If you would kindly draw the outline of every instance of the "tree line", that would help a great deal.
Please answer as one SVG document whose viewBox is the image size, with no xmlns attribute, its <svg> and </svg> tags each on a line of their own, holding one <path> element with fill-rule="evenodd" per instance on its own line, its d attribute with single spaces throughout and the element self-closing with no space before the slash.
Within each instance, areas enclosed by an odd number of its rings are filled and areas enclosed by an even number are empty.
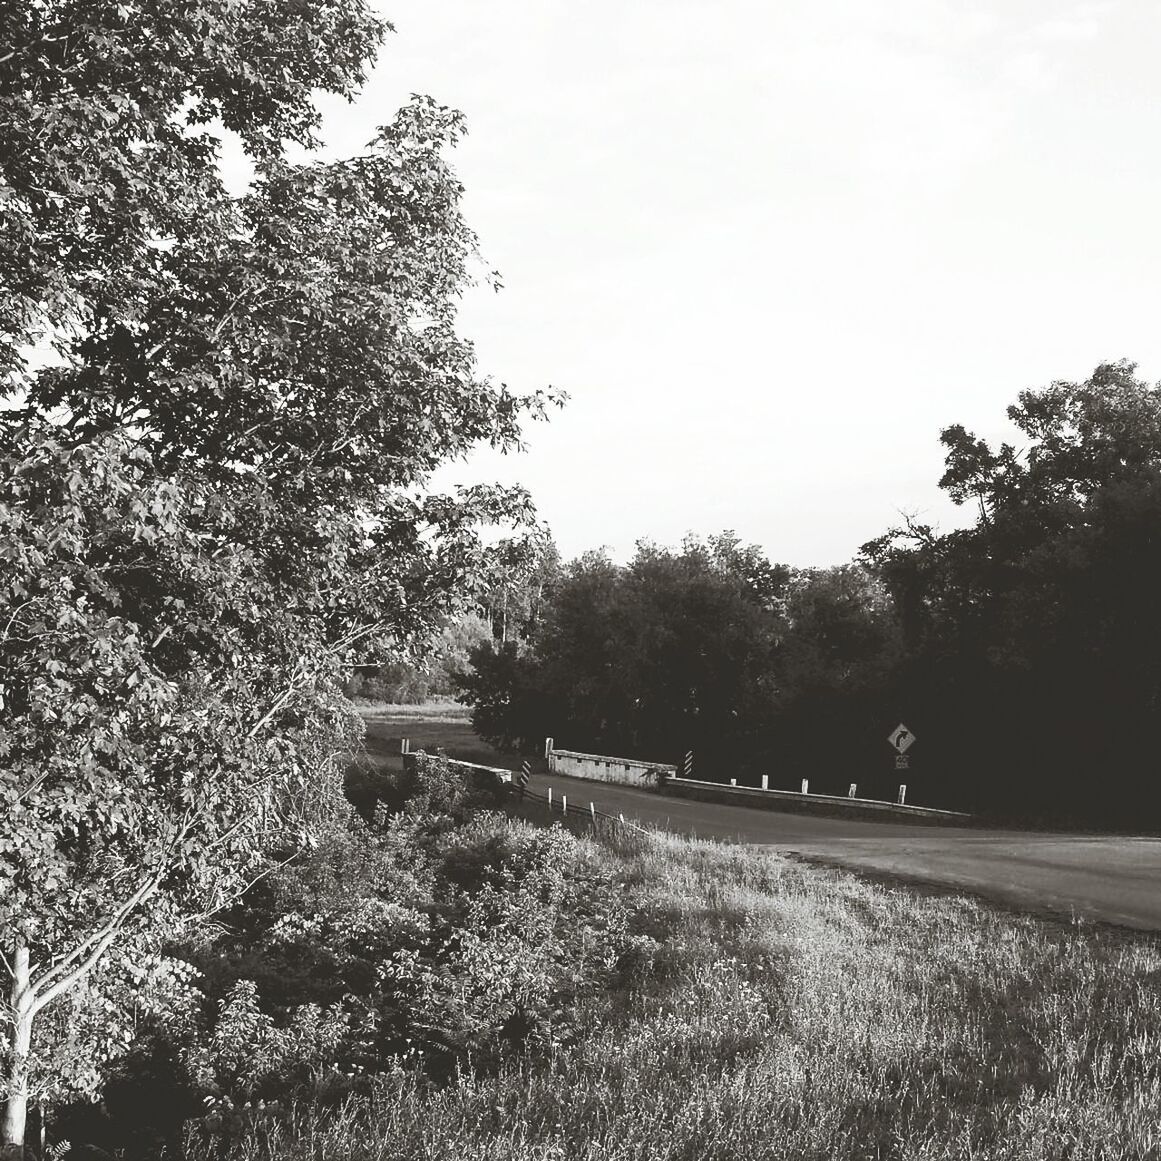
<svg viewBox="0 0 1161 1161">
<path fill-rule="evenodd" d="M 1154 768 L 1161 732 L 1161 393 L 1124 362 L 1099 366 L 1088 380 L 1023 391 L 1007 412 L 1023 442 L 994 448 L 956 424 L 941 433 L 947 464 L 940 486 L 975 515 L 971 527 L 944 533 L 911 519 L 863 546 L 855 561 L 833 569 L 795 569 L 772 561 L 730 533 L 687 541 L 676 551 L 643 541 L 626 566 L 589 552 L 558 572 L 539 620 L 519 640 L 481 642 L 459 684 L 479 733 L 503 746 L 532 753 L 550 733 L 559 745 L 672 762 L 692 748 L 702 777 L 756 782 L 762 772 L 789 789 L 808 777 L 816 790 L 844 794 L 852 781 L 869 794 L 888 795 L 903 780 L 922 801 L 1012 818 L 1099 824 L 1143 820 L 1158 801 Z M 907 774 L 898 773 L 886 738 L 900 720 L 918 737 Z"/>
</svg>

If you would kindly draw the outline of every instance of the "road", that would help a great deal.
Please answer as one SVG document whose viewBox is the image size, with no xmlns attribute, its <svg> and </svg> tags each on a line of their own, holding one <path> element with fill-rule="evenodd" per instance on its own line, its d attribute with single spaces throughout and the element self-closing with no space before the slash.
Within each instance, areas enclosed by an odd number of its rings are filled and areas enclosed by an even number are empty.
<svg viewBox="0 0 1161 1161">
<path fill-rule="evenodd" d="M 1017 908 L 1058 915 L 1083 917 L 1151 931 L 1161 930 L 1161 839 L 1143 836 L 1119 836 L 985 830 L 960 827 L 924 827 L 895 822 L 881 823 L 794 814 L 678 799 L 618 785 L 551 776 L 534 777 L 531 788 L 542 793 L 551 785 L 556 797 L 566 793 L 570 801 L 585 806 L 592 800 L 601 811 L 699 837 L 762 845 L 848 868 L 955 888 Z"/>
</svg>

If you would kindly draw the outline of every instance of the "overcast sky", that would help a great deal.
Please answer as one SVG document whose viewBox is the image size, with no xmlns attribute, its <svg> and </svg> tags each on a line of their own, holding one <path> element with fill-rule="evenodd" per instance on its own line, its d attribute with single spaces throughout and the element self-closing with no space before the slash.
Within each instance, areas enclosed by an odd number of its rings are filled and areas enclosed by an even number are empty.
<svg viewBox="0 0 1161 1161">
<path fill-rule="evenodd" d="M 466 214 L 506 289 L 470 295 L 461 318 L 486 373 L 520 391 L 551 384 L 571 393 L 568 408 L 529 432 L 526 456 L 477 458 L 454 477 L 517 480 L 530 487 L 566 558 L 602 544 L 623 559 L 641 536 L 676 544 L 684 534 L 732 528 L 779 560 L 802 566 L 838 564 L 910 510 L 949 527 L 962 517 L 939 494 L 941 426 L 959 421 L 987 436 L 1008 434 L 1003 410 L 1021 388 L 1086 377 L 1099 362 L 1128 356 L 1148 379 L 1161 378 L 1161 68 L 1161 7 L 1152 0 L 1072 4 L 1058 0 L 762 0 L 490 0 L 383 0 L 383 13 L 397 26 L 360 101 L 352 108 L 327 105 L 326 135 L 336 153 L 356 152 L 412 90 L 465 111 L 470 134 L 453 159 L 467 192 Z"/>
</svg>

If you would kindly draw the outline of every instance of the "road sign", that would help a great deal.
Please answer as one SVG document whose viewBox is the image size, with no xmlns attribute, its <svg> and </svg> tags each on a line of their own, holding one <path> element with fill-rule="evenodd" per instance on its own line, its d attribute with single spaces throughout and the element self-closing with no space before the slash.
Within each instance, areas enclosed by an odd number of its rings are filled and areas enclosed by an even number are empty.
<svg viewBox="0 0 1161 1161">
<path fill-rule="evenodd" d="M 915 736 L 904 724 L 900 723 L 887 739 L 890 745 L 902 756 L 915 741 Z"/>
<path fill-rule="evenodd" d="M 895 770 L 905 770 L 909 769 L 909 756 L 902 754 L 898 754 L 895 759 Z"/>
</svg>

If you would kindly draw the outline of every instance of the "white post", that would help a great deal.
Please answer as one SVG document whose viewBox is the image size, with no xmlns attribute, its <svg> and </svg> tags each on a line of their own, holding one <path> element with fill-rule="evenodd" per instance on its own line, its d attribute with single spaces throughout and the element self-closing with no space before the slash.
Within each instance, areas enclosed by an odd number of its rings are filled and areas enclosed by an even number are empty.
<svg viewBox="0 0 1161 1161">
<path fill-rule="evenodd" d="M 805 778 L 801 780 L 801 793 L 806 796 L 809 792 L 809 780 Z"/>
<path fill-rule="evenodd" d="M 410 752 L 410 742 L 408 738 L 401 738 L 401 744 L 400 754 L 406 754 Z"/>
<path fill-rule="evenodd" d="M 545 750 L 544 755 L 546 759 L 550 758 L 553 750 L 554 739 L 551 737 L 547 737 L 545 741 Z"/>
<path fill-rule="evenodd" d="M 737 783 L 737 782 L 736 778 L 731 778 L 730 780 L 730 784 L 732 787 L 736 787 Z"/>
<path fill-rule="evenodd" d="M 553 788 L 550 786 L 547 791 L 548 807 L 550 814 L 552 810 L 553 800 Z"/>
<path fill-rule="evenodd" d="M 901 784 L 899 787 L 897 802 L 898 805 L 905 805 L 906 788 L 906 784 Z"/>
<path fill-rule="evenodd" d="M 768 782 L 768 775 L 764 773 L 761 777 L 761 789 L 765 791 L 769 789 Z"/>
<path fill-rule="evenodd" d="M 567 795 L 562 794 L 561 798 L 562 808 L 562 814 L 567 815 Z"/>
<path fill-rule="evenodd" d="M 595 827 L 596 821 L 596 817 L 595 804 L 590 800 L 590 812 L 592 821 Z"/>
<path fill-rule="evenodd" d="M 856 796 L 857 784 L 851 783 L 849 788 L 848 795 L 849 798 L 855 798 Z"/>
</svg>

